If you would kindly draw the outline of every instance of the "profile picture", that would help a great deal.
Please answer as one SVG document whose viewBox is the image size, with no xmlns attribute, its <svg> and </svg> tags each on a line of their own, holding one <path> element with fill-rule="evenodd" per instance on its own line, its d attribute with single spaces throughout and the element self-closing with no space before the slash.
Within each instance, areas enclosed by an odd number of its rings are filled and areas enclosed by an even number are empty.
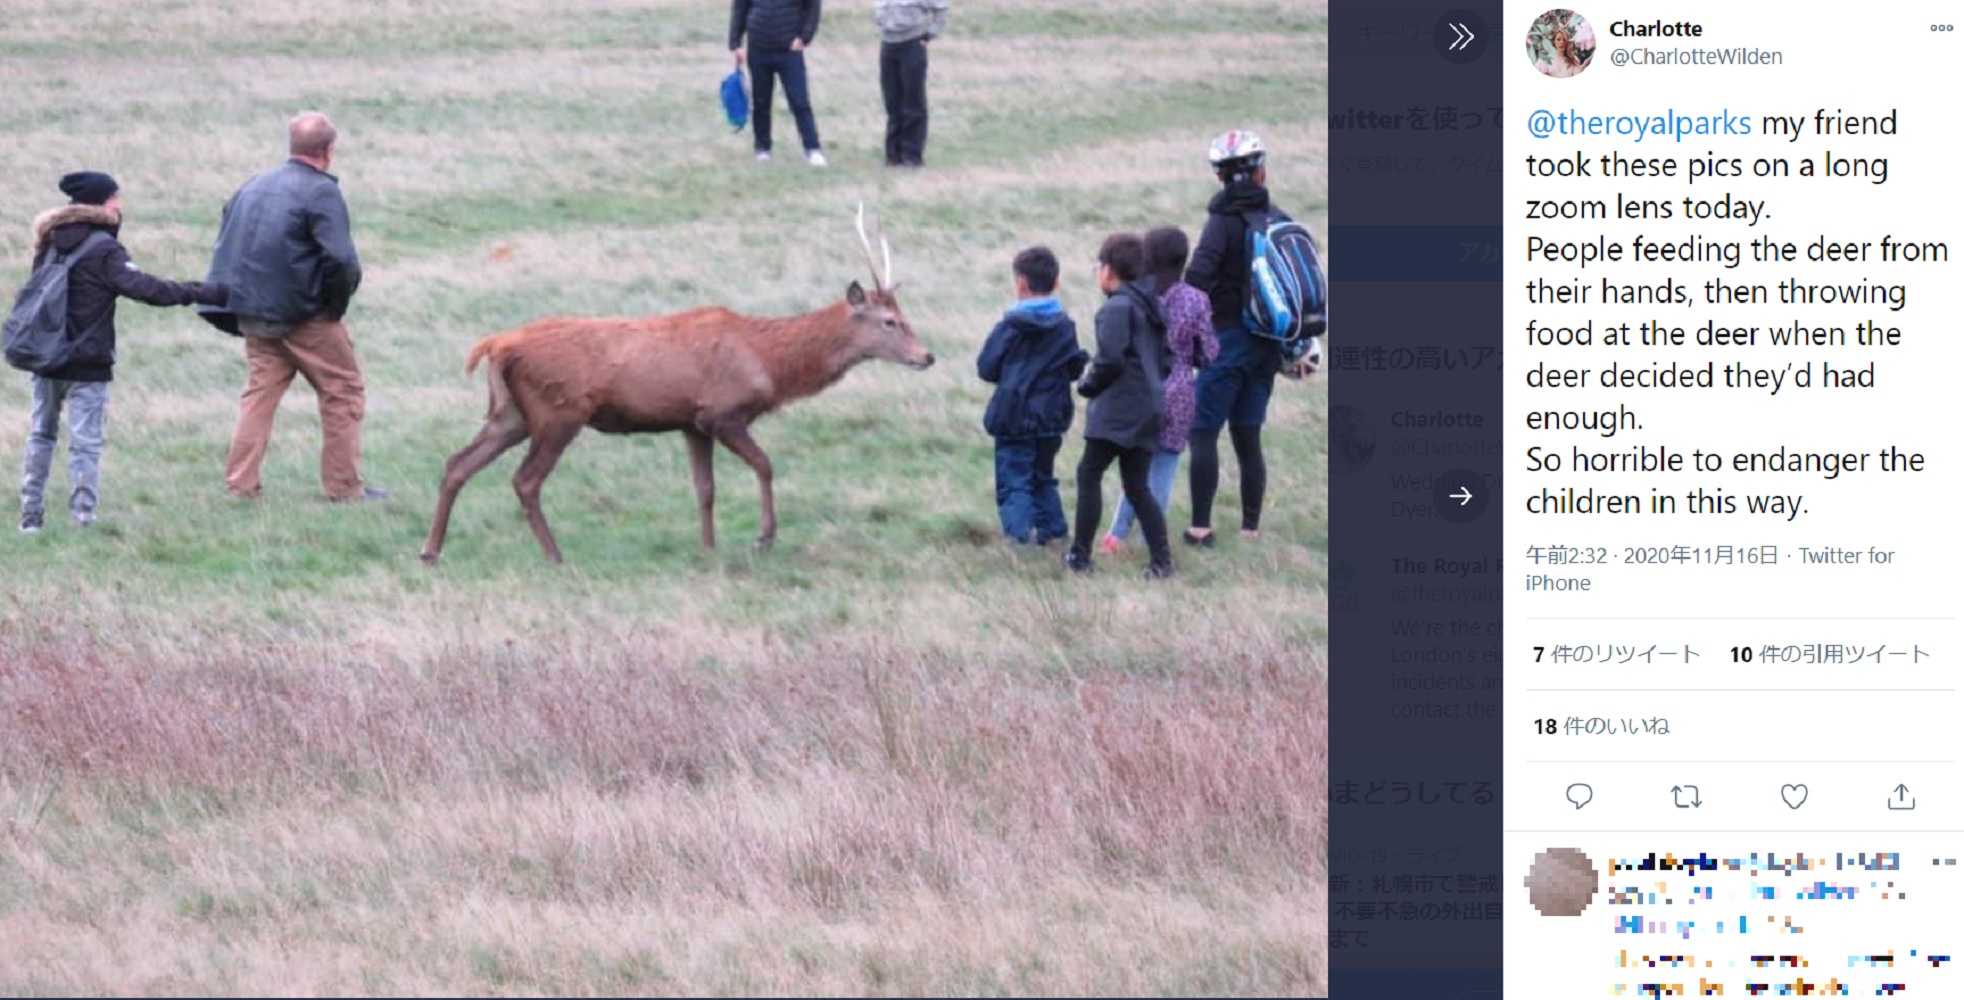
<svg viewBox="0 0 1964 1000">
<path fill-rule="evenodd" d="M 1535 858 L 1524 881 L 1532 905 L 1544 916 L 1566 917 L 1579 915 L 1587 908 L 1597 891 L 1599 878 L 1596 868 L 1587 856 L 1578 849 L 1562 847 L 1543 850 Z"/>
<path fill-rule="evenodd" d="M 1589 65 L 1596 46 L 1593 29 L 1587 20 L 1573 10 L 1553 9 L 1540 14 L 1534 21 L 1527 35 L 1527 54 L 1537 69 L 1546 76 L 1558 78 L 1572 77 L 1583 72 Z"/>
</svg>

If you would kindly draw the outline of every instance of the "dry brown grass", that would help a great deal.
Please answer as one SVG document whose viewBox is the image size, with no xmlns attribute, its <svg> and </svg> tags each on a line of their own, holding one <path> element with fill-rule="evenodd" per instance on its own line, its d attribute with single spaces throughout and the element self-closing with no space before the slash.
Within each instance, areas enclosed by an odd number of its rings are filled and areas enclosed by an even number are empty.
<svg viewBox="0 0 1964 1000">
<path fill-rule="evenodd" d="M 1280 668 L 1286 651 L 1254 643 L 1222 643 L 1173 679 L 1116 670 L 1070 676 L 952 656 L 922 657 L 876 639 L 765 649 L 707 672 L 650 642 L 607 640 L 547 649 L 516 642 L 433 650 L 419 668 L 383 665 L 333 646 L 104 652 L 92 641 L 0 643 L 0 809 L 8 896 L 34 902 L 0 917 L 12 947 L 0 952 L 0 983 L 117 992 L 202 989 L 285 992 L 584 991 L 881 993 L 1154 989 L 1182 981 L 1210 990 L 1315 991 L 1321 986 L 1326 759 L 1314 721 L 1326 717 L 1320 672 Z M 305 944 L 299 979 L 265 979 L 288 944 Z M 1044 931 L 1053 920 L 1073 927 L 1067 940 Z"/>
</svg>

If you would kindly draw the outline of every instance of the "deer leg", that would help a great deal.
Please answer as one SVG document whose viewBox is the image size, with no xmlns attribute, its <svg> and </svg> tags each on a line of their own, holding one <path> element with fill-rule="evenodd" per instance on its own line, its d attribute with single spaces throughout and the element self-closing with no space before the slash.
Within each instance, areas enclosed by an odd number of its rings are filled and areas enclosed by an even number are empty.
<svg viewBox="0 0 1964 1000">
<path fill-rule="evenodd" d="M 540 429 L 533 435 L 531 447 L 513 479 L 513 486 L 533 532 L 540 544 L 545 558 L 554 563 L 561 563 L 563 558 L 544 516 L 540 501 L 543 483 L 554 467 L 566 448 L 582 429 L 582 423 L 554 425 Z"/>
<path fill-rule="evenodd" d="M 452 456 L 446 463 L 432 526 L 420 555 L 424 563 L 433 565 L 437 562 L 447 533 L 448 523 L 456 497 L 467 482 L 504 452 L 526 438 L 529 433 L 521 416 L 513 410 L 488 420 L 470 444 Z"/>
<path fill-rule="evenodd" d="M 693 485 L 699 509 L 701 544 L 704 549 L 713 549 L 715 545 L 715 531 L 713 513 L 714 497 L 713 440 L 699 431 L 687 430 L 685 434 L 688 444 Z"/>
<path fill-rule="evenodd" d="M 760 528 L 757 544 L 760 548 L 769 548 L 774 541 L 776 529 L 772 483 L 773 470 L 770 460 L 750 436 L 746 425 L 733 425 L 720 428 L 716 431 L 718 440 L 750 465 L 757 477 L 760 494 Z"/>
</svg>

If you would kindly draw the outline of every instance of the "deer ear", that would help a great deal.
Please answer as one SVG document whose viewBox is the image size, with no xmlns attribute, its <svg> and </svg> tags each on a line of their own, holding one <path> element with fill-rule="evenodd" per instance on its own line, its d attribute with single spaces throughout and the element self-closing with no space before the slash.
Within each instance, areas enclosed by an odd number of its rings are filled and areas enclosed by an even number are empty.
<svg viewBox="0 0 1964 1000">
<path fill-rule="evenodd" d="M 846 292 L 846 301 L 855 308 L 863 308 L 867 302 L 867 296 L 862 286 L 855 280 L 848 288 Z"/>
</svg>

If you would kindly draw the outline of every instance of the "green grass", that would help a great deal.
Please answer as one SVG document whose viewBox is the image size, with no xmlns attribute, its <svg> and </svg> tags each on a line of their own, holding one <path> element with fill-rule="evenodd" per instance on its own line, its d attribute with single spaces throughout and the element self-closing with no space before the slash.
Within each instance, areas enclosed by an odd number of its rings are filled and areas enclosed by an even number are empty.
<svg viewBox="0 0 1964 1000">
<path fill-rule="evenodd" d="M 1025 244 L 1048 243 L 1064 263 L 1062 295 L 1087 341 L 1097 305 L 1088 263 L 1109 231 L 1203 222 L 1206 141 L 1225 127 L 1254 127 L 1270 141 L 1277 202 L 1326 235 L 1325 14 L 1320 4 L 961 4 L 932 56 L 929 170 L 899 175 L 880 168 L 876 38 L 863 8 L 831 7 L 809 62 L 831 168 L 755 164 L 715 107 L 727 6 L 706 0 L 578 1 L 64 4 L 34 0 L 0 17 L 0 278 L 25 277 L 28 225 L 69 169 L 108 169 L 124 184 L 126 246 L 152 274 L 201 277 L 223 202 L 246 176 L 281 159 L 284 120 L 307 106 L 333 114 L 345 137 L 337 162 L 368 276 L 349 319 L 369 385 L 364 470 L 394 501 L 344 508 L 317 499 L 318 422 L 306 387 L 287 396 L 255 504 L 224 500 L 221 473 L 244 371 L 241 345 L 181 311 L 123 303 L 99 526 L 0 539 L 0 937 L 0 993 L 259 992 L 1315 993 L 1323 988 L 1324 383 L 1281 383 L 1266 436 L 1271 492 L 1261 540 L 1177 552 L 1178 578 L 1148 587 L 1136 552 L 1085 581 L 998 541 L 976 349 L 1010 297 L 1008 261 Z M 485 388 L 460 370 L 475 339 L 549 314 L 650 314 L 715 303 L 763 315 L 816 309 L 865 277 L 850 219 L 864 200 L 893 240 L 904 311 L 941 362 L 925 373 L 874 363 L 755 429 L 777 468 L 778 545 L 757 552 L 755 483 L 741 463 L 719 453 L 718 551 L 700 552 L 682 440 L 583 434 L 547 484 L 544 502 L 568 562 L 545 565 L 510 492 L 507 456 L 465 490 L 438 570 L 417 562 L 443 461 L 478 429 Z M 0 378 L 0 458 L 21 455 L 28 382 Z M 1240 501 L 1229 457 L 1215 521 L 1232 529 Z M 1059 457 L 1067 504 L 1080 440 Z M 49 498 L 57 515 L 67 486 L 58 460 Z M 797 142 L 779 99 L 779 150 Z M 1189 516 L 1182 482 L 1170 522 Z"/>
</svg>

